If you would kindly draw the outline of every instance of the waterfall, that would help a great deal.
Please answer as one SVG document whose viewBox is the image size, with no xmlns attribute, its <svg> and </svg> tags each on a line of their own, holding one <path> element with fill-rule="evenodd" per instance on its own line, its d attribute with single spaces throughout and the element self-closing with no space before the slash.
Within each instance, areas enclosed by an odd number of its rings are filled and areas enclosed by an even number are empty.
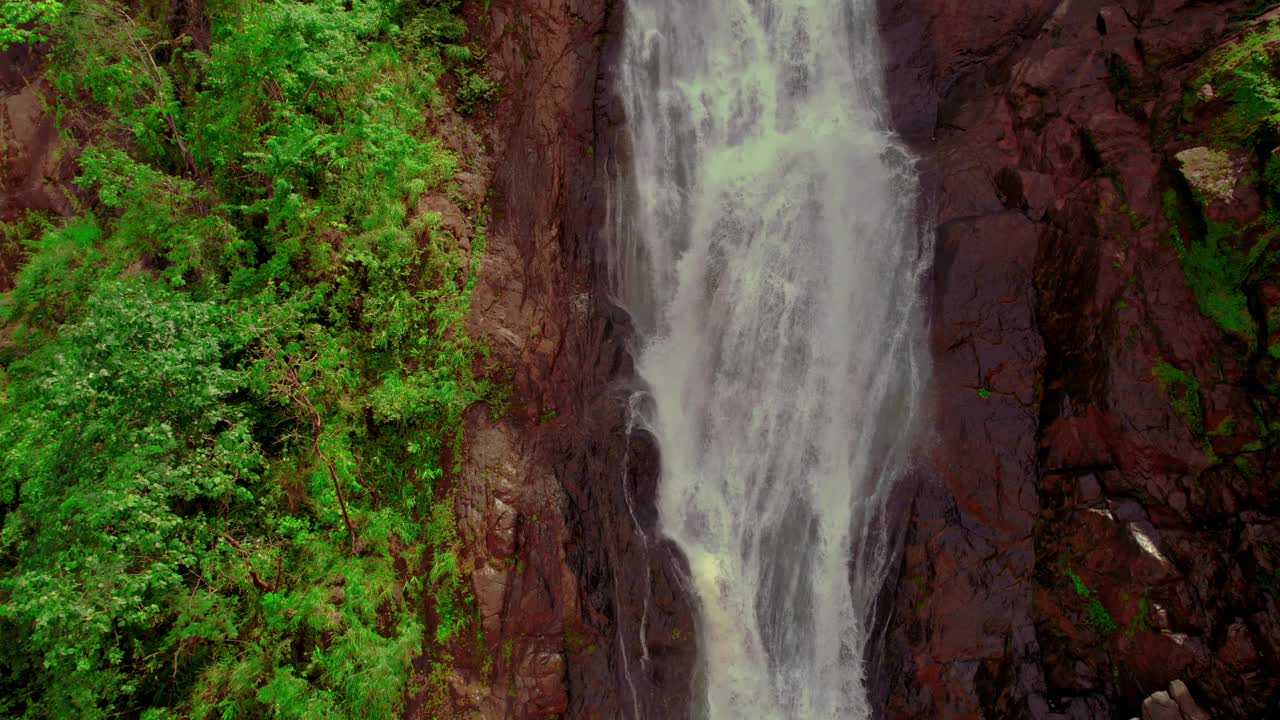
<svg viewBox="0 0 1280 720">
<path fill-rule="evenodd" d="M 661 533 L 684 551 L 698 605 L 699 692 L 692 716 L 711 720 L 869 718 L 863 666 L 868 614 L 888 570 L 889 542 L 880 519 L 890 488 L 909 462 L 926 368 L 919 283 L 928 253 L 915 224 L 917 181 L 913 159 L 889 130 L 873 0 L 630 0 L 617 90 L 626 110 L 628 140 L 612 194 L 610 259 L 614 294 L 635 320 L 637 369 L 648 389 L 639 421 L 658 438 L 662 456 L 658 505 Z"/>
</svg>

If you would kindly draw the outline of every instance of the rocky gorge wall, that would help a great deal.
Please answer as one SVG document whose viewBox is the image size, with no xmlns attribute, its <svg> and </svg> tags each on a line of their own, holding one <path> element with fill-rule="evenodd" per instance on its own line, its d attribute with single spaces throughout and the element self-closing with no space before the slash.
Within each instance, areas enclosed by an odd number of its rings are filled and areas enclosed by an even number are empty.
<svg viewBox="0 0 1280 720">
<path fill-rule="evenodd" d="M 620 34 L 621 4 L 595 0 L 498 0 L 470 6 L 468 23 L 488 52 L 488 71 L 504 90 L 491 118 L 470 141 L 488 162 L 474 182 L 492 199 L 488 246 L 473 303 L 472 332 L 491 347 L 487 370 L 512 386 L 506 408 L 476 407 L 469 417 L 463 468 L 456 487 L 459 518 L 483 633 L 479 646 L 463 650 L 449 683 L 449 709 L 461 717 L 681 718 L 687 715 L 695 650 L 690 601 L 679 585 L 681 558 L 654 537 L 657 451 L 648 435 L 629 431 L 627 409 L 634 383 L 627 347 L 629 322 L 607 297 L 603 257 L 608 172 L 616 163 L 619 114 L 610 101 L 607 58 Z"/>
<path fill-rule="evenodd" d="M 1188 109 L 1186 95 L 1214 50 L 1238 41 L 1255 20 L 1234 19 L 1252 3 L 1169 0 L 880 0 L 895 124 L 921 157 L 925 191 L 922 213 L 936 226 L 936 254 L 930 286 L 934 421 L 910 504 L 901 571 L 887 593 L 893 608 L 873 670 L 887 718 L 1197 718 L 1189 693 L 1216 719 L 1279 716 L 1280 638 L 1280 533 L 1276 454 L 1259 441 L 1276 417 L 1268 315 L 1280 300 L 1273 272 L 1248 278 L 1250 314 L 1264 319 L 1248 344 L 1205 317 L 1173 238 L 1205 242 L 1211 221 L 1251 228 L 1275 202 L 1259 185 L 1266 158 L 1235 159 L 1225 193 L 1204 197 L 1182 157 L 1198 147 L 1221 100 Z M 620 34 L 622 0 L 496 0 L 468 5 L 469 24 L 504 92 L 487 119 L 442 123 L 448 142 L 478 164 L 459 177 L 456 197 L 430 199 L 447 222 L 465 223 L 463 206 L 489 203 L 488 247 L 469 327 L 491 350 L 485 370 L 510 380 L 510 403 L 472 409 L 454 495 L 482 634 L 454 648 L 454 671 L 441 678 L 425 664 L 410 716 L 533 718 L 685 718 L 695 674 L 692 611 L 676 554 L 653 537 L 658 448 L 626 424 L 631 381 L 627 320 L 609 301 L 603 275 L 606 179 L 627 152 L 609 90 L 612 44 Z M 51 124 L 21 69 L 33 60 L 10 52 L 0 59 L 0 221 L 27 207 L 66 212 L 58 187 L 70 179 L 70 163 L 60 163 Z"/>
<path fill-rule="evenodd" d="M 1188 111 L 1188 85 L 1218 52 L 1254 28 L 1243 2 L 1052 0 L 981 1 L 881 0 L 895 122 L 923 159 L 926 212 L 937 225 L 937 246 L 930 294 L 936 418 L 913 508 L 880 671 L 888 718 L 1198 718 L 1186 688 L 1217 718 L 1273 717 L 1280 674 L 1280 627 L 1275 605 L 1276 459 L 1266 439 L 1276 411 L 1273 361 L 1264 358 L 1274 291 L 1263 260 L 1243 282 L 1257 327 L 1243 343 L 1202 314 L 1185 256 L 1212 239 L 1206 221 L 1233 219 L 1236 237 L 1250 236 L 1269 201 L 1256 188 L 1264 158 L 1242 158 L 1221 200 L 1206 199 L 1188 183 L 1180 153 L 1205 143 L 1213 108 Z M 1169 210 L 1171 202 L 1196 216 L 1190 221 Z"/>
</svg>

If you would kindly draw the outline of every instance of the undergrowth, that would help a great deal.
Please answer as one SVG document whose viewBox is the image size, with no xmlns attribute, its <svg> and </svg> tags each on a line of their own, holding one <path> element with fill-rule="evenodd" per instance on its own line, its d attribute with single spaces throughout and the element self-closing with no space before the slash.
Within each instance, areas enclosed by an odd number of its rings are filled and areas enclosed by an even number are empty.
<svg viewBox="0 0 1280 720">
<path fill-rule="evenodd" d="M 1272 21 L 1246 34 L 1240 41 L 1229 46 L 1213 58 L 1202 73 L 1194 79 L 1193 87 L 1197 89 L 1207 84 L 1214 88 L 1215 93 L 1227 96 L 1231 102 L 1230 110 L 1221 117 L 1215 128 L 1215 141 L 1221 144 L 1255 144 L 1263 141 L 1280 123 L 1280 84 L 1275 75 L 1275 62 L 1280 53 L 1280 22 Z M 1196 95 L 1190 95 L 1187 102 L 1194 104 Z"/>
<path fill-rule="evenodd" d="M 1266 473 L 1274 461 L 1277 434 L 1274 430 L 1275 398 L 1280 392 L 1280 322 L 1268 289 L 1276 284 L 1280 264 L 1280 145 L 1280 94 L 1280 22 L 1272 21 L 1250 25 L 1239 37 L 1208 58 L 1202 69 L 1188 85 L 1182 117 L 1199 135 L 1193 141 L 1207 145 L 1230 160 L 1233 173 L 1244 173 L 1236 182 L 1256 187 L 1265 210 L 1258 219 L 1246 224 L 1229 224 L 1195 186 L 1166 190 L 1162 202 L 1172 245 L 1201 312 L 1224 333 L 1223 352 L 1235 355 L 1248 374 L 1244 381 L 1253 400 L 1252 424 L 1258 434 L 1237 442 L 1223 442 L 1224 438 L 1238 434 L 1245 425 L 1223 419 L 1216 428 L 1208 429 L 1197 378 L 1159 359 L 1152 372 L 1174 409 L 1200 441 L 1211 464 L 1220 462 L 1215 446 L 1237 453 L 1225 460 L 1246 478 Z M 1271 2 L 1253 4 L 1244 22 L 1275 5 Z"/>
<path fill-rule="evenodd" d="M 1280 155 L 1276 154 L 1276 142 L 1280 134 L 1280 81 L 1275 70 L 1280 57 L 1280 22 L 1273 21 L 1256 26 L 1212 57 L 1192 83 L 1183 105 L 1193 111 L 1206 101 L 1199 90 L 1206 85 L 1214 89 L 1213 96 L 1227 98 L 1226 110 L 1217 115 L 1206 140 L 1239 158 L 1258 157 L 1259 186 L 1273 206 L 1280 197 Z M 1208 220 L 1203 198 L 1196 198 L 1194 210 L 1203 220 L 1203 236 L 1187 237 L 1177 198 L 1172 190 L 1165 194 L 1164 210 L 1188 283 L 1198 299 L 1202 312 L 1227 332 L 1243 340 L 1250 348 L 1257 344 L 1259 332 L 1269 330 L 1251 316 L 1248 306 L 1248 288 L 1280 267 L 1280 256 L 1273 241 L 1280 228 L 1280 214 L 1274 208 L 1250 227 L 1237 227 Z M 1255 3 L 1254 11 L 1260 13 L 1275 3 Z"/>
<path fill-rule="evenodd" d="M 393 717 L 402 712 L 416 658 L 426 649 L 447 664 L 445 646 L 473 621 L 449 498 L 439 491 L 446 456 L 461 440 L 462 412 L 486 391 L 471 371 L 476 350 L 463 329 L 483 243 L 482 229 L 468 254 L 433 214 L 414 211 L 422 194 L 441 191 L 460 161 L 427 134 L 424 109 L 482 102 L 492 94 L 445 97 L 438 79 L 449 73 L 476 78 L 480 60 L 464 44 L 456 3 L 412 0 L 209 0 L 209 43 L 171 31 L 167 3 L 65 0 L 36 29 L 54 39 L 48 70 L 60 130 L 80 160 L 78 215 L 8 227 L 5 237 L 22 237 L 24 260 L 14 289 L 0 298 L 0 523 L 0 718 L 304 718 Z M 441 619 L 435 628 L 424 624 L 423 598 Z"/>
<path fill-rule="evenodd" d="M 63 8 L 63 0 L 0 0 L 0 51 L 6 50 L 13 45 L 47 41 L 45 33 L 49 25 L 56 22 Z"/>
</svg>

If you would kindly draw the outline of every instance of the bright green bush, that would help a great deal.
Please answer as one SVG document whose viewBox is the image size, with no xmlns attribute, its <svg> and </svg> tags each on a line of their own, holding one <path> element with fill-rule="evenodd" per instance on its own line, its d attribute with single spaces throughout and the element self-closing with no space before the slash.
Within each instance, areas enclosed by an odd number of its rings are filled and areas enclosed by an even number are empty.
<svg viewBox="0 0 1280 720">
<path fill-rule="evenodd" d="M 186 577 L 229 525 L 216 516 L 252 508 L 254 479 L 264 465 L 243 415 L 230 397 L 242 383 L 237 372 L 220 367 L 219 309 L 211 304 L 191 301 L 159 285 L 136 279 L 103 281 L 89 298 L 83 315 L 8 367 L 9 396 L 0 412 L 0 447 L 6 448 L 0 471 L 0 497 L 14 509 L 7 514 L 0 542 L 18 561 L 0 582 L 7 599 L 0 611 L 3 620 L 25 630 L 23 649 L 36 655 L 47 690 L 37 706 L 46 717 L 96 717 L 108 710 L 98 702 L 129 694 L 136 667 L 172 643 L 187 590 Z"/>
<path fill-rule="evenodd" d="M 56 21 L 63 8 L 63 0 L 0 0 L 0 52 L 13 45 L 45 41 L 48 26 Z"/>
<path fill-rule="evenodd" d="M 427 135 L 424 109 L 442 104 L 434 78 L 448 69 L 465 30 L 447 7 L 386 0 L 215 0 L 210 49 L 171 36 L 165 18 L 127 17 L 109 0 L 69 0 L 56 20 L 51 68 L 63 134 L 80 147 L 81 185 L 94 209 L 50 228 L 23 224 L 26 259 L 13 291 L 0 297 L 5 342 L 0 355 L 0 718 L 394 717 L 401 713 L 419 654 L 450 641 L 474 620 L 449 499 L 437 493 L 445 450 L 461 441 L 462 412 L 486 390 L 472 372 L 474 349 L 464 327 L 484 236 L 479 226 L 468 254 L 432 215 L 414 212 L 423 193 L 440 192 L 459 161 Z M 429 628 L 419 608 L 424 597 L 441 621 Z"/>
<path fill-rule="evenodd" d="M 1251 275 L 1267 264 L 1277 262 L 1276 254 L 1268 252 L 1280 224 L 1275 212 L 1270 210 L 1255 226 L 1243 230 L 1230 225 L 1206 220 L 1207 228 L 1202 237 L 1196 237 L 1189 243 L 1184 240 L 1176 193 L 1167 190 L 1163 198 L 1164 213 L 1170 224 L 1170 237 L 1182 266 L 1187 284 L 1197 299 L 1201 312 L 1225 331 L 1239 338 L 1251 347 L 1256 341 L 1258 332 L 1257 323 L 1249 311 L 1246 287 Z M 1257 238 L 1247 252 L 1239 247 L 1254 229 Z"/>
</svg>

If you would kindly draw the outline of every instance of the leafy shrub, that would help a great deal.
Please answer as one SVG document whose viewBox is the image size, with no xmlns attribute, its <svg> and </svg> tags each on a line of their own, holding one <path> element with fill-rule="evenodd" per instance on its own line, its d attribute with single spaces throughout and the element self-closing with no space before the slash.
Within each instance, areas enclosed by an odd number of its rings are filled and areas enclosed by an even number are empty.
<svg viewBox="0 0 1280 720">
<path fill-rule="evenodd" d="M 1269 211 L 1255 226 L 1239 229 L 1227 224 L 1205 220 L 1206 230 L 1201 237 L 1194 237 L 1190 243 L 1186 242 L 1182 231 L 1178 197 L 1173 190 L 1164 192 L 1162 200 L 1163 210 L 1170 224 L 1170 236 L 1183 269 L 1187 284 L 1196 297 L 1202 313 L 1225 331 L 1234 335 L 1251 347 L 1256 341 L 1257 325 L 1248 308 L 1247 285 L 1252 274 L 1277 258 L 1267 252 L 1280 227 L 1275 211 Z M 1236 246 L 1255 229 L 1257 239 L 1247 252 Z"/>
<path fill-rule="evenodd" d="M 219 309 L 207 303 L 193 302 L 152 283 L 135 279 L 103 281 L 90 297 L 83 314 L 8 368 L 9 396 L 0 414 L 0 443 L 7 449 L 0 470 L 0 498 L 7 504 L 22 499 L 6 517 L 0 543 L 19 560 L 0 582 L 8 600 L 0 609 L 0 619 L 25 629 L 25 649 L 38 657 L 39 679 L 50 687 L 35 707 L 50 717 L 98 717 L 115 697 L 131 694 L 131 670 L 144 674 L 150 657 L 175 643 L 174 635 L 192 631 L 178 622 L 186 597 L 186 576 L 229 524 L 216 516 L 253 502 L 253 483 L 263 464 L 242 413 L 230 397 L 241 384 L 239 373 L 220 367 Z"/>
<path fill-rule="evenodd" d="M 469 74 L 463 80 L 458 90 L 458 99 L 460 111 L 467 114 L 473 113 L 481 105 L 487 104 L 495 100 L 498 96 L 499 88 L 496 82 L 476 74 Z"/>
<path fill-rule="evenodd" d="M 63 2 L 59 0 L 0 0 L 0 51 L 6 50 L 12 45 L 46 41 L 44 33 L 48 26 L 56 21 L 63 8 Z"/>
<path fill-rule="evenodd" d="M 449 498 L 437 493 L 445 450 L 460 442 L 463 411 L 487 390 L 471 371 L 475 349 L 464 329 L 484 235 L 478 230 L 469 255 L 429 214 L 414 211 L 422 194 L 442 190 L 458 160 L 427 135 L 422 105 L 440 102 L 434 82 L 463 36 L 456 16 L 390 0 L 219 0 L 211 3 L 212 43 L 206 52 L 171 34 L 165 18 L 129 17 L 104 0 L 69 0 L 57 19 L 51 69 L 64 135 L 80 148 L 80 185 L 92 198 L 92 212 L 24 235 L 26 262 L 0 309 L 10 341 L 0 349 L 0 672 L 0 716 L 103 718 L 124 713 L 150 717 L 391 717 L 399 715 L 426 636 L 445 644 L 473 621 Z M 428 629 L 417 598 L 434 605 L 440 625 Z M 416 27 L 417 41 L 404 43 L 400 26 Z"/>
</svg>

